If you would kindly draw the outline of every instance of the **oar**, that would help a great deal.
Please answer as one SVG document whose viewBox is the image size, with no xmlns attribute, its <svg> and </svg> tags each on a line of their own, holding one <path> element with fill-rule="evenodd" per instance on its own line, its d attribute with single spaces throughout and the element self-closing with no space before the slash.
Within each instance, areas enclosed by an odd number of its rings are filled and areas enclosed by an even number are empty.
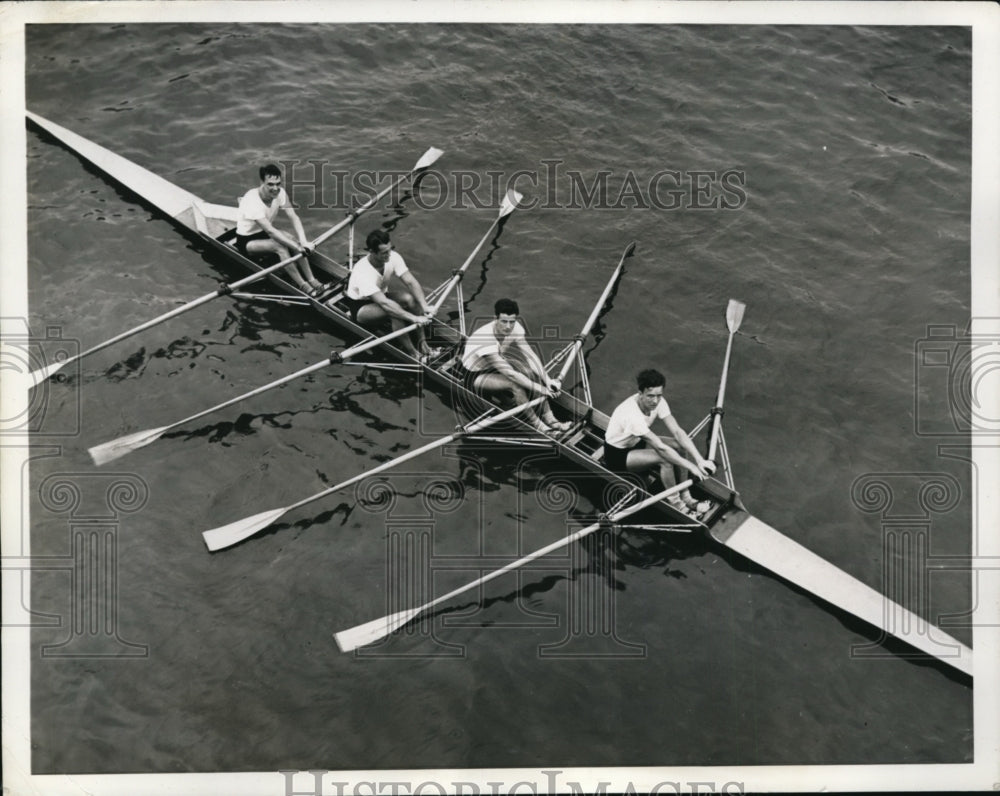
<svg viewBox="0 0 1000 796">
<path fill-rule="evenodd" d="M 732 298 L 727 305 L 726 320 L 729 331 L 729 335 L 719 391 L 716 404 L 712 411 L 712 429 L 707 460 L 714 461 L 720 434 L 722 410 L 727 381 L 728 372 L 734 336 L 741 324 L 745 310 L 745 304 Z"/>
<path fill-rule="evenodd" d="M 597 522 L 540 549 L 503 567 L 443 595 L 419 607 L 400 611 L 337 633 L 334 637 L 341 651 L 347 652 L 380 640 L 435 606 L 524 565 L 553 551 L 566 546 L 601 528 L 604 523 Z M 608 516 L 607 521 L 614 523 L 689 487 L 693 482 L 688 480 Z"/>
<path fill-rule="evenodd" d="M 341 362 L 365 351 L 408 333 L 415 325 L 396 330 L 376 338 L 370 338 L 343 351 L 335 353 L 328 358 L 264 385 L 185 418 L 165 426 L 132 433 L 92 447 L 88 451 L 96 465 L 103 465 L 129 453 L 153 443 L 169 431 L 239 402 L 252 397 L 333 364 Z"/>
<path fill-rule="evenodd" d="M 490 227 L 459 269 L 456 270 L 444 289 L 438 300 L 432 306 L 434 315 L 438 312 L 446 299 L 454 288 L 463 277 L 465 272 L 501 220 L 517 209 L 523 194 L 509 189 L 501 203 L 497 217 L 493 222 Z"/>
<path fill-rule="evenodd" d="M 303 256 L 301 252 L 286 259 L 200 297 L 100 343 L 84 351 L 59 362 L 55 362 L 31 372 L 32 387 L 36 386 L 72 362 L 76 361 L 204 304 L 222 295 L 226 295 L 285 267 Z M 359 215 L 372 207 L 399 184 L 432 164 L 444 153 L 440 150 L 432 147 L 419 159 L 409 174 L 400 177 L 361 207 L 351 212 L 347 218 L 333 226 L 314 240 L 311 245 L 316 247 L 347 225 L 353 223 Z"/>
<path fill-rule="evenodd" d="M 234 545 L 250 537 L 260 530 L 270 525 L 286 513 L 315 501 L 434 449 L 442 447 L 462 437 L 493 425 L 511 417 L 541 402 L 545 397 L 540 397 L 511 409 L 462 427 L 455 432 L 402 455 L 392 460 L 297 502 L 284 507 L 259 513 L 241 520 L 203 532 L 203 537 L 209 550 L 214 551 Z"/>
<path fill-rule="evenodd" d="M 411 324 L 378 337 L 371 338 L 323 360 L 243 394 L 165 426 L 132 433 L 90 448 L 89 452 L 96 465 L 102 465 L 156 441 L 166 432 L 246 399 L 252 397 L 333 364 L 341 363 L 358 354 L 411 332 L 421 324 Z M 521 198 L 519 193 L 510 191 L 502 203 L 498 216 L 491 225 L 489 230 L 460 268 L 455 272 L 438 300 L 432 307 L 434 315 L 438 311 L 450 292 L 461 279 L 465 271 L 500 220 L 515 210 Z"/>
<path fill-rule="evenodd" d="M 625 249 L 615 270 L 582 330 L 574 342 L 574 350 L 568 355 L 558 376 L 560 382 L 565 378 L 576 357 L 584 344 L 586 338 L 594 325 L 624 266 L 625 260 L 633 254 L 637 243 L 633 241 Z"/>
</svg>

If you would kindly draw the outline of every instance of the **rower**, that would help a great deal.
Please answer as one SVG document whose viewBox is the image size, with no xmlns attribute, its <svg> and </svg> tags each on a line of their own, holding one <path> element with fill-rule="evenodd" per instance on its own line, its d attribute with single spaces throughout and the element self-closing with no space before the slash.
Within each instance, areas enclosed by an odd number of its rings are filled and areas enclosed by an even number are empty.
<svg viewBox="0 0 1000 796">
<path fill-rule="evenodd" d="M 352 268 L 343 300 L 350 312 L 352 320 L 369 329 L 379 328 L 388 319 L 395 330 L 411 324 L 421 324 L 414 331 L 399 338 L 400 346 L 406 353 L 422 362 L 430 361 L 442 353 L 441 349 L 431 348 L 426 341 L 423 327 L 431 322 L 434 311 L 427 302 L 421 286 L 409 270 L 402 256 L 395 251 L 388 232 L 383 229 L 374 229 L 366 238 L 367 255 L 356 262 Z"/>
<path fill-rule="evenodd" d="M 716 470 L 715 464 L 701 456 L 688 435 L 678 424 L 664 398 L 665 376 L 657 370 L 648 369 L 640 372 L 636 377 L 638 392 L 618 405 L 612 414 L 605 435 L 604 458 L 607 468 L 625 477 L 632 473 L 644 475 L 656 469 L 665 488 L 681 482 L 686 469 L 696 479 L 706 478 Z M 711 505 L 706 501 L 698 503 L 687 490 L 668 498 L 673 507 L 683 512 L 705 513 Z M 659 417 L 670 433 L 672 438 L 658 437 L 650 428 Z M 691 458 L 685 458 L 681 451 L 686 452 Z"/>
<path fill-rule="evenodd" d="M 302 224 L 282 186 L 282 175 L 278 166 L 269 163 L 259 168 L 260 185 L 246 193 L 239 201 L 235 247 L 243 254 L 249 256 L 274 254 L 282 261 L 290 258 L 292 252 L 305 255 L 286 267 L 285 272 L 302 291 L 313 297 L 319 297 L 328 286 L 321 283 L 313 275 L 308 258 L 313 248 L 306 238 Z M 273 223 L 280 208 L 294 227 L 298 242 L 275 227 Z"/>
<path fill-rule="evenodd" d="M 527 343 L 524 328 L 518 320 L 519 308 L 515 300 L 503 297 L 494 304 L 495 319 L 476 330 L 468 338 L 457 373 L 467 388 L 479 394 L 495 397 L 513 394 L 513 405 L 524 404 L 534 397 L 544 395 L 555 398 L 562 388 L 559 380 L 549 378 L 539 357 Z M 566 431 L 573 424 L 557 421 L 547 401 L 543 401 L 537 414 L 534 408 L 525 409 L 523 415 L 537 430 L 547 434 Z"/>
</svg>

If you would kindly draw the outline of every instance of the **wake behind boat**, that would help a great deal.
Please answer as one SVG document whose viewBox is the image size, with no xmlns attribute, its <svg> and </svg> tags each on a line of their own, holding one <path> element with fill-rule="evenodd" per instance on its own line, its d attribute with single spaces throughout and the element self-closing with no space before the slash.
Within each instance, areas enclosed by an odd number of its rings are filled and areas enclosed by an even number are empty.
<svg viewBox="0 0 1000 796">
<path fill-rule="evenodd" d="M 234 248 L 236 209 L 209 203 L 110 151 L 31 112 L 27 118 L 132 191 L 251 275 L 198 301 L 234 293 L 234 287 L 266 276 L 291 299 L 310 307 L 363 342 L 347 351 L 378 346 L 405 367 L 422 373 L 466 407 L 474 407 L 483 414 L 449 436 L 378 467 L 380 471 L 459 436 L 470 435 L 502 421 L 513 421 L 525 433 L 555 447 L 564 458 L 612 484 L 624 484 L 622 477 L 604 466 L 603 442 L 610 418 L 593 406 L 581 347 L 627 257 L 631 256 L 636 244 L 628 245 L 610 282 L 578 339 L 553 358 L 550 368 L 562 364 L 562 377 L 577 362 L 583 398 L 562 391 L 551 403 L 558 417 L 573 424 L 565 433 L 540 434 L 518 418 L 518 407 L 505 413 L 469 390 L 455 374 L 455 365 L 466 338 L 464 310 L 459 277 L 432 291 L 437 309 L 452 290 L 457 290 L 459 328 L 435 321 L 431 332 L 445 353 L 429 361 L 417 361 L 392 344 L 393 334 L 377 337 L 354 322 L 343 302 L 343 287 L 350 269 L 317 252 L 312 261 L 335 280 L 335 288 L 322 297 L 311 297 L 281 277 L 278 265 L 263 266 Z M 667 500 L 688 483 L 662 491 L 648 484 L 629 489 L 599 522 L 423 606 L 368 622 L 335 635 L 339 646 L 346 651 L 382 638 L 444 600 L 574 541 L 608 523 L 616 523 L 642 509 L 657 510 L 667 526 L 705 531 L 711 538 L 818 597 L 971 676 L 973 650 L 749 514 L 733 485 L 721 422 L 721 408 L 734 336 L 743 317 L 742 304 L 730 302 L 726 317 L 729 334 L 717 406 L 691 434 L 707 429 L 709 458 L 719 458 L 721 466 L 716 475 L 689 485 L 697 498 L 708 501 L 708 508 L 694 517 L 673 507 Z M 371 474 L 364 474 L 286 507 L 271 510 L 205 532 L 206 544 L 214 550 L 242 541 L 280 516 Z M 151 322 L 85 351 L 81 357 L 151 326 Z M 442 154 L 433 148 L 416 164 L 411 176 Z M 358 218 L 358 211 L 326 233 L 318 243 Z M 53 374 L 54 368 L 32 374 L 33 385 Z M 342 353 L 319 365 L 333 364 L 344 357 Z M 250 397 L 256 390 L 210 410 Z M 470 263 L 479 246 L 462 266 Z"/>
</svg>

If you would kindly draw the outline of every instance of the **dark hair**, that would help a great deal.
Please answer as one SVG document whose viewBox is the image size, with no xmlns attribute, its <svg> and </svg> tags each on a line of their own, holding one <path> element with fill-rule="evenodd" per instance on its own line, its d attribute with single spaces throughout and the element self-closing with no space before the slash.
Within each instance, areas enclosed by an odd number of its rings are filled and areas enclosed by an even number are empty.
<svg viewBox="0 0 1000 796">
<path fill-rule="evenodd" d="M 656 370 L 652 369 L 647 369 L 639 372 L 636 378 L 638 388 L 640 392 L 650 388 L 661 387 L 665 385 L 665 378 L 663 374 Z"/>
<path fill-rule="evenodd" d="M 502 314 L 519 315 L 519 308 L 517 302 L 508 298 L 501 298 L 495 302 L 494 308 L 495 316 L 498 317 Z"/>
<path fill-rule="evenodd" d="M 377 252 L 380 246 L 390 243 L 390 237 L 387 231 L 380 228 L 371 231 L 366 238 L 366 250 L 373 252 Z"/>
<path fill-rule="evenodd" d="M 259 174 L 261 182 L 265 181 L 268 176 L 276 176 L 281 178 L 282 174 L 280 168 L 276 165 L 272 163 L 268 163 L 259 168 Z"/>
</svg>

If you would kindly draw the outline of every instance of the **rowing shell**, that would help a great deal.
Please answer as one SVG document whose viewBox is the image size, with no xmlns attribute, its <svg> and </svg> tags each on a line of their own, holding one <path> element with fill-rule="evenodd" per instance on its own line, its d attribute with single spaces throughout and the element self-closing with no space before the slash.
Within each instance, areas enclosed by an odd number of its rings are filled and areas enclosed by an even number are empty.
<svg viewBox="0 0 1000 796">
<path fill-rule="evenodd" d="M 973 671 L 972 649 L 748 513 L 735 490 L 713 477 L 697 483 L 696 496 L 711 500 L 711 509 L 696 520 L 674 509 L 664 500 L 649 503 L 675 525 L 701 528 L 719 543 L 812 594 L 972 677 Z M 86 160 L 135 193 L 229 259 L 251 273 L 264 270 L 260 264 L 240 254 L 234 247 L 236 208 L 209 203 L 116 154 L 64 128 L 32 113 L 28 118 Z M 618 483 L 621 479 L 602 465 L 601 452 L 609 417 L 587 403 L 565 392 L 552 402 L 557 416 L 575 423 L 566 434 L 548 436 L 547 440 L 567 459 L 607 481 Z M 426 376 L 472 406 L 483 406 L 482 399 L 468 391 L 451 373 L 451 365 L 465 338 L 461 332 L 438 322 L 433 329 L 435 340 L 446 345 L 449 354 L 432 363 L 418 363 L 388 341 L 381 347 L 398 360 L 420 367 Z M 352 321 L 336 296 L 320 301 L 308 296 L 275 272 L 267 277 L 349 333 L 366 338 L 371 334 Z M 342 283 L 347 278 L 348 269 L 317 251 L 312 262 Z M 718 415 L 712 417 L 711 448 L 716 447 Z"/>
</svg>

